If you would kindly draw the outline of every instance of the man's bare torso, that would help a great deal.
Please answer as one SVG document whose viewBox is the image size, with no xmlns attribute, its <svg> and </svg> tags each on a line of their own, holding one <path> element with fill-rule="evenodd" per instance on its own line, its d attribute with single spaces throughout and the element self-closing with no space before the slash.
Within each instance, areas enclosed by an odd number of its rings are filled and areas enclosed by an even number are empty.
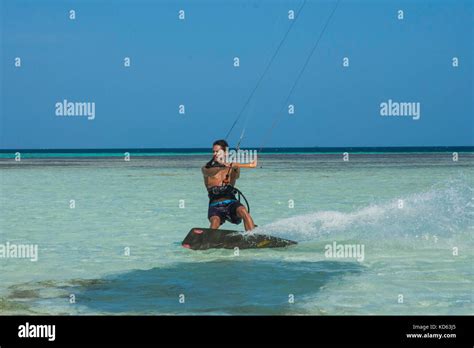
<svg viewBox="0 0 474 348">
<path fill-rule="evenodd" d="M 235 186 L 236 181 L 240 175 L 240 168 L 231 168 L 230 172 L 228 167 L 215 167 L 207 168 L 202 166 L 202 171 L 204 179 L 204 183 L 207 189 L 214 186 L 219 186 L 223 185 L 226 178 L 227 173 L 229 173 L 229 185 Z"/>
</svg>

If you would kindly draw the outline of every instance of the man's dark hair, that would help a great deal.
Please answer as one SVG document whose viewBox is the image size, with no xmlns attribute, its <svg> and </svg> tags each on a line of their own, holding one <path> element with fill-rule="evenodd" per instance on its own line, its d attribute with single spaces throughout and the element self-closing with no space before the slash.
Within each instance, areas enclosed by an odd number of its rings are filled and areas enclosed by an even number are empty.
<svg viewBox="0 0 474 348">
<path fill-rule="evenodd" d="M 220 139 L 222 140 L 216 140 L 213 144 L 213 146 L 218 145 L 222 147 L 224 151 L 227 151 L 228 147 L 228 144 L 226 140 Z M 224 167 L 224 165 L 215 161 L 214 162 L 214 157 L 206 164 L 206 168 L 217 167 Z"/>
<path fill-rule="evenodd" d="M 220 139 L 222 140 L 216 140 L 213 144 L 213 146 L 218 145 L 222 147 L 224 151 L 228 149 L 229 146 L 226 140 Z"/>
</svg>

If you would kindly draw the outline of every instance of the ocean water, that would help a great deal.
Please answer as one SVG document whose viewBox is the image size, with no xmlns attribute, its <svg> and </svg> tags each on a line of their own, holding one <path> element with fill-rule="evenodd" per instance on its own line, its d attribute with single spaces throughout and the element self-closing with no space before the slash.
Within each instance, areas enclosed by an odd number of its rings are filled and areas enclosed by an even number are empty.
<svg viewBox="0 0 474 348">
<path fill-rule="evenodd" d="M 0 314 L 73 314 L 204 314 L 337 315 L 474 314 L 473 298 L 474 260 L 473 254 L 474 188 L 474 153 L 465 152 L 454 163 L 450 153 L 381 153 L 352 155 L 346 163 L 339 154 L 267 154 L 260 157 L 259 168 L 243 170 L 237 185 L 247 196 L 254 219 L 259 226 L 254 233 L 266 233 L 299 241 L 298 245 L 282 249 L 241 250 L 237 256 L 233 250 L 194 251 L 182 248 L 180 243 L 190 229 L 197 226 L 207 227 L 207 198 L 200 169 L 210 156 L 198 154 L 141 155 L 128 162 L 109 154 L 39 155 L 25 156 L 20 163 L 5 154 L 0 161 L 0 244 L 38 244 L 38 260 L 0 257 Z M 330 257 L 325 250 L 332 244 L 364 246 L 363 257 Z M 75 209 L 70 209 L 70 200 L 75 200 Z M 225 228 L 236 227 L 226 223 Z"/>
</svg>

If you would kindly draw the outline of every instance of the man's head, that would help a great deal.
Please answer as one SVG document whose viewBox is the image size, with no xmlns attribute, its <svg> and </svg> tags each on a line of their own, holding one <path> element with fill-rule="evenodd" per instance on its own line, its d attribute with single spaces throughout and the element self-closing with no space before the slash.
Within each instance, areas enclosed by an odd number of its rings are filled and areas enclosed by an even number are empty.
<svg viewBox="0 0 474 348">
<path fill-rule="evenodd" d="M 225 153 L 228 149 L 228 143 L 224 140 L 218 140 L 213 143 L 213 159 L 219 163 L 224 163 L 225 159 Z"/>
</svg>

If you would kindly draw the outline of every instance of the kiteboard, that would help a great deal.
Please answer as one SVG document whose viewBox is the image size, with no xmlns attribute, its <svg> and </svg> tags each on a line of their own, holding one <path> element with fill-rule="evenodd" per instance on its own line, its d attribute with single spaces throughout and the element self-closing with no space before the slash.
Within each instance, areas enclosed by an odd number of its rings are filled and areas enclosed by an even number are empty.
<svg viewBox="0 0 474 348">
<path fill-rule="evenodd" d="M 182 242 L 182 246 L 194 250 L 205 250 L 215 248 L 233 249 L 236 248 L 242 249 L 259 248 L 274 248 L 285 247 L 297 244 L 297 242 L 277 237 L 261 234 L 247 233 L 231 230 L 225 230 L 205 228 L 192 228 Z"/>
</svg>

